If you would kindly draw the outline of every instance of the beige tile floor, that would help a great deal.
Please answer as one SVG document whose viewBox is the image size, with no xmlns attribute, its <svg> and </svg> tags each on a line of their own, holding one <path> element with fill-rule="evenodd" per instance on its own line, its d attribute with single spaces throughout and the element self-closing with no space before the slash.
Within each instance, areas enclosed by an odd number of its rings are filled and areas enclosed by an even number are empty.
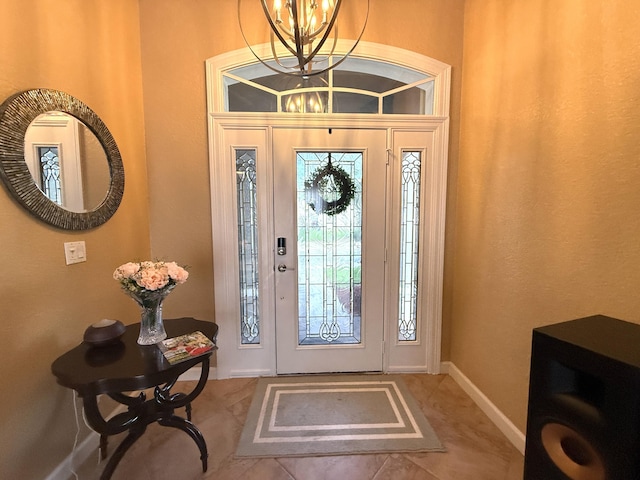
<svg viewBox="0 0 640 480">
<path fill-rule="evenodd" d="M 209 381 L 201 395 L 194 402 L 192 419 L 204 435 L 209 450 L 208 471 L 203 474 L 197 447 L 186 434 L 178 430 L 152 425 L 124 457 L 112 477 L 113 480 L 181 480 L 204 479 L 229 480 L 520 480 L 523 476 L 523 457 L 454 381 L 446 375 L 407 374 L 402 376 L 438 436 L 447 449 L 446 453 L 400 454 L 383 454 L 295 458 L 235 459 L 234 453 L 256 384 L 257 379 L 233 379 Z M 105 463 L 98 464 L 97 456 L 78 468 L 78 479 L 98 479 Z M 119 442 L 121 435 L 110 439 L 110 453 Z M 181 382 L 177 386 L 187 392 L 193 382 Z"/>
</svg>

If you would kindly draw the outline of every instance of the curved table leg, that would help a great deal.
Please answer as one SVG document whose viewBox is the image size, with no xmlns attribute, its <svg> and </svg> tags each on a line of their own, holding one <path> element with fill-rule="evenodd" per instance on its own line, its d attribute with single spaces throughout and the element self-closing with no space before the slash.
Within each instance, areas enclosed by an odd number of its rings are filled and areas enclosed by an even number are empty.
<svg viewBox="0 0 640 480">
<path fill-rule="evenodd" d="M 106 459 L 107 455 L 108 441 L 108 435 L 104 434 L 100 434 L 99 451 L 100 449 L 100 460 L 102 460 Z"/>
<path fill-rule="evenodd" d="M 178 374 L 163 386 L 156 386 L 155 390 L 154 399 L 147 400 L 144 391 L 137 396 L 131 396 L 120 393 L 108 393 L 111 398 L 128 407 L 127 411 L 117 415 L 107 421 L 103 417 L 97 405 L 97 396 L 89 395 L 83 397 L 85 412 L 89 425 L 101 435 L 100 448 L 102 457 L 106 456 L 108 436 L 129 430 L 128 436 L 120 443 L 107 463 L 101 476 L 101 480 L 109 480 L 123 456 L 128 450 L 144 433 L 148 424 L 157 422 L 161 425 L 177 428 L 188 434 L 194 441 L 200 450 L 203 472 L 207 471 L 208 454 L 205 440 L 201 433 L 191 421 L 192 410 L 191 403 L 202 391 L 207 381 L 209 365 L 209 356 L 202 357 L 200 378 L 194 389 L 189 394 L 181 393 L 171 394 L 170 390 L 175 384 L 178 378 Z M 174 409 L 185 407 L 188 421 L 174 414 Z"/>
<path fill-rule="evenodd" d="M 208 467 L 207 462 L 208 456 L 207 447 L 204 438 L 201 433 L 194 424 L 178 416 L 173 415 L 169 417 L 159 419 L 158 422 L 160 425 L 172 427 L 182 430 L 192 438 L 200 450 L 203 468 L 203 472 L 206 472 Z"/>
<path fill-rule="evenodd" d="M 124 455 L 131 446 L 142 436 L 145 431 L 144 427 L 143 429 L 130 430 L 130 432 L 124 440 L 120 443 L 107 463 L 101 475 L 100 480 L 109 480 Z"/>
</svg>

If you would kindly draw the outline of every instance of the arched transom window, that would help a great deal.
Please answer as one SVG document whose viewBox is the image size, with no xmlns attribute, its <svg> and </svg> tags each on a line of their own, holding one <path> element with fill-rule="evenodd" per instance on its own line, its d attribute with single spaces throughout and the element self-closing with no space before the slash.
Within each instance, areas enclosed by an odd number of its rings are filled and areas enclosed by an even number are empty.
<svg viewBox="0 0 640 480">
<path fill-rule="evenodd" d="M 220 112 L 261 112 L 278 113 L 282 112 L 309 113 L 418 115 L 425 116 L 448 116 L 448 88 L 442 88 L 448 84 L 450 67 L 429 58 L 426 65 L 422 55 L 419 62 L 413 60 L 410 52 L 398 49 L 398 56 L 394 55 L 392 60 L 376 58 L 369 53 L 373 46 L 362 41 L 356 52 L 334 68 L 322 74 L 304 79 L 275 72 L 252 57 L 248 57 L 245 62 L 231 66 L 227 63 L 223 69 L 214 69 L 221 83 L 222 101 L 214 110 Z"/>
</svg>

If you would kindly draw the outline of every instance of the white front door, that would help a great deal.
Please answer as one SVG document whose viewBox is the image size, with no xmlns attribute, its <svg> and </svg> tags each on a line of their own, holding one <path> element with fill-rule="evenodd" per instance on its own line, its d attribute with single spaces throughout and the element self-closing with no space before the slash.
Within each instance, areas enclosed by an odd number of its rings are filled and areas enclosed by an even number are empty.
<svg viewBox="0 0 640 480">
<path fill-rule="evenodd" d="M 361 371 L 383 371 L 385 237 L 385 192 L 387 168 L 386 129 L 273 128 L 273 241 L 276 246 L 273 256 L 275 289 L 276 366 L 278 374 Z"/>
</svg>

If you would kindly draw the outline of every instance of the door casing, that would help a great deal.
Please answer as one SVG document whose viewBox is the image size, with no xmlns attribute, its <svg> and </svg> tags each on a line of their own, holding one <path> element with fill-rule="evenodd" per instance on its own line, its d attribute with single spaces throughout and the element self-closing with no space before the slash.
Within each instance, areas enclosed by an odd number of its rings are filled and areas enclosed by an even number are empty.
<svg viewBox="0 0 640 480">
<path fill-rule="evenodd" d="M 275 328 L 274 316 L 273 261 L 261 262 L 260 275 L 265 281 L 261 287 L 261 343 L 257 345 L 242 345 L 240 341 L 239 286 L 236 280 L 238 268 L 235 192 L 235 168 L 232 160 L 235 149 L 255 148 L 259 173 L 270 180 L 273 128 L 349 128 L 382 129 L 386 130 L 389 157 L 393 172 L 388 177 L 387 191 L 396 196 L 397 190 L 392 184 L 398 180 L 397 163 L 403 148 L 419 148 L 428 153 L 424 183 L 426 220 L 423 224 L 422 241 L 423 245 L 420 318 L 420 338 L 409 345 L 396 342 L 396 327 L 388 306 L 385 310 L 384 323 L 383 372 L 440 372 L 442 290 L 444 250 L 444 227 L 446 200 L 448 117 L 397 117 L 381 116 L 367 119 L 357 115 L 331 115 L 311 119 L 307 116 L 292 114 L 267 114 L 221 113 L 210 116 L 210 168 L 214 277 L 215 320 L 220 326 L 216 377 L 221 378 L 276 375 Z M 258 188 L 258 207 L 267 218 L 273 218 L 273 206 L 268 194 Z M 387 210 L 387 246 L 397 233 L 393 225 L 397 217 L 392 204 Z M 275 248 L 273 235 L 266 233 L 259 237 L 261 251 L 272 252 Z M 386 251 L 385 292 L 392 291 L 388 280 L 394 275 Z"/>
</svg>

